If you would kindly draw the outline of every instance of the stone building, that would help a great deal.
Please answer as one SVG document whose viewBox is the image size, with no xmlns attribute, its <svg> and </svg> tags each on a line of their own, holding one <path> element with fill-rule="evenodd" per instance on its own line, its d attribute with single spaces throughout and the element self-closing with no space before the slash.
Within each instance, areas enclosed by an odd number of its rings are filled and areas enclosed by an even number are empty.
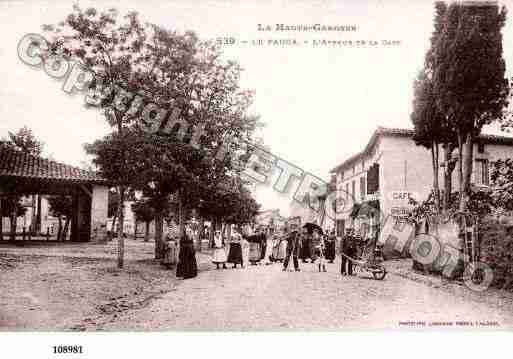
<svg viewBox="0 0 513 359">
<path fill-rule="evenodd" d="M 426 200 L 433 187 L 433 175 L 431 153 L 428 149 L 416 145 L 412 139 L 414 132 L 409 129 L 400 129 L 379 127 L 373 134 L 363 150 L 349 158 L 331 170 L 336 182 L 336 226 L 338 235 L 342 235 L 347 227 L 357 227 L 363 223 L 372 224 L 378 223 L 377 219 L 371 219 L 376 212 L 383 216 L 402 217 L 410 207 L 408 198 L 411 197 L 418 201 Z M 489 163 L 498 159 L 513 157 L 513 138 L 491 135 L 481 135 L 474 145 L 474 162 L 472 178 L 473 184 L 479 186 L 489 186 Z M 457 167 L 453 174 L 453 189 L 457 189 Z M 440 169 L 440 184 L 444 172 Z M 457 158 L 457 150 L 453 153 L 452 158 Z"/>
</svg>

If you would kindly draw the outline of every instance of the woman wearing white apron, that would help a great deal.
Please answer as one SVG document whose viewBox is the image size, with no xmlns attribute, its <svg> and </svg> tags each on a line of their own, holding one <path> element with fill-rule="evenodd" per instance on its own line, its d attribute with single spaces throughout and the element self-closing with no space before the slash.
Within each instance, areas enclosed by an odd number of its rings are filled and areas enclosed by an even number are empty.
<svg viewBox="0 0 513 359">
<path fill-rule="evenodd" d="M 226 264 L 227 259 L 226 248 L 224 240 L 221 234 L 221 231 L 216 231 L 214 237 L 214 249 L 212 261 L 216 264 L 216 269 L 219 269 L 220 264 L 224 265 L 223 266 L 223 269 L 227 269 Z"/>
<path fill-rule="evenodd" d="M 271 260 L 272 255 L 273 257 L 273 251 L 274 243 L 272 234 L 268 231 L 266 234 L 266 249 L 264 257 L 264 263 L 267 265 L 272 263 Z"/>
</svg>

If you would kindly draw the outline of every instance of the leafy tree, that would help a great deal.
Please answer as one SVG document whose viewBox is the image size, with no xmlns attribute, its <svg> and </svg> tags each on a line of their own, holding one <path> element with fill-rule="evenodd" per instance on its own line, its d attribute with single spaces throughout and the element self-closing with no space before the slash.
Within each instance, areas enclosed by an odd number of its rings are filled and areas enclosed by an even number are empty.
<svg viewBox="0 0 513 359">
<path fill-rule="evenodd" d="M 419 74 L 414 84 L 414 92 L 413 111 L 411 115 L 411 120 L 413 123 L 415 132 L 413 138 L 416 144 L 425 147 L 431 151 L 432 160 L 434 197 L 435 207 L 439 209 L 440 205 L 439 170 L 439 145 L 443 137 L 442 117 L 438 111 L 436 105 L 436 100 L 433 93 L 433 84 L 428 74 L 424 71 Z"/>
<path fill-rule="evenodd" d="M 133 173 L 128 165 L 129 158 L 125 132 L 133 117 L 125 116 L 128 107 L 119 96 L 124 91 L 140 91 L 139 81 L 143 78 L 151 79 L 153 76 L 149 72 L 156 60 L 147 52 L 151 38 L 147 37 L 149 25 L 145 25 L 140 22 L 136 13 L 132 12 L 120 19 L 115 8 L 102 13 L 94 8 L 82 10 L 78 5 L 74 5 L 72 13 L 67 16 L 64 21 L 56 25 L 45 25 L 44 29 L 52 35 L 48 57 L 57 55 L 81 62 L 95 75 L 91 88 L 88 105 L 92 103 L 103 109 L 106 120 L 112 127 L 113 131 L 109 138 L 115 145 L 112 151 L 98 143 L 99 149 L 89 148 L 90 152 L 106 154 L 114 164 L 102 159 L 96 158 L 95 163 L 105 177 L 116 183 L 119 197 L 118 206 L 118 267 L 124 267 L 124 241 L 123 237 L 124 217 L 124 205 L 127 190 L 130 186 Z"/>
<path fill-rule="evenodd" d="M 440 32 L 433 49 L 432 54 L 434 91 L 439 109 L 456 133 L 459 159 L 460 210 L 465 210 L 470 192 L 470 179 L 473 161 L 473 143 L 484 125 L 503 118 L 509 87 L 508 81 L 504 78 L 505 64 L 502 55 L 502 30 L 506 17 L 506 8 L 499 9 L 498 5 L 469 6 L 465 4 L 455 2 L 448 6 L 439 24 Z"/>
<path fill-rule="evenodd" d="M 48 196 L 47 198 L 50 208 L 54 215 L 58 217 L 58 228 L 57 241 L 64 241 L 66 237 L 68 230 L 70 221 L 72 217 L 73 207 L 72 203 L 72 199 L 70 196 L 60 195 L 55 196 Z M 65 221 L 64 228 L 62 226 L 62 217 L 65 217 Z"/>
<path fill-rule="evenodd" d="M 28 127 L 24 126 L 15 132 L 9 132 L 7 138 L 2 141 L 3 145 L 14 150 L 26 153 L 33 156 L 40 156 L 44 147 L 44 143 L 38 139 Z M 33 212 L 32 224 L 35 225 L 35 230 L 39 230 L 41 218 L 40 216 L 41 210 L 41 195 L 36 196 L 32 195 L 32 214 Z M 13 203 L 21 201 L 21 196 L 11 197 L 8 201 Z M 11 227 L 16 224 L 16 219 L 10 215 L 6 215 L 11 218 Z M 14 210 L 14 206 L 9 207 Z"/>
<path fill-rule="evenodd" d="M 513 211 L 513 160 L 509 158 L 505 159 L 499 159 L 491 164 L 491 179 L 492 195 L 495 207 L 505 211 Z"/>
<path fill-rule="evenodd" d="M 10 221 L 10 229 L 11 235 L 10 240 L 13 241 L 15 240 L 16 226 L 17 218 L 25 215 L 27 208 L 21 205 L 21 200 L 20 196 L 16 195 L 9 195 L 1 198 L 0 201 L 0 211 L 1 215 L 0 219 L 4 217 L 9 217 Z M 3 229 L 0 223 L 0 233 L 3 234 Z"/>
<path fill-rule="evenodd" d="M 127 188 L 134 187 L 150 194 L 148 198 L 157 198 L 165 202 L 171 194 L 176 197 L 180 207 L 179 222 L 182 234 L 184 230 L 183 214 L 189 207 L 193 207 L 199 202 L 198 189 L 202 178 L 214 161 L 214 156 L 221 143 L 226 139 L 231 143 L 230 147 L 237 147 L 241 141 L 249 138 L 258 122 L 258 117 L 247 115 L 247 110 L 252 102 L 252 92 L 241 89 L 239 83 L 241 68 L 234 62 L 225 62 L 220 59 L 220 51 L 208 42 L 201 42 L 193 32 L 180 34 L 153 24 L 142 23 L 136 13 L 130 13 L 121 19 L 115 10 L 100 12 L 93 8 L 83 10 L 76 6 L 62 24 L 45 28 L 54 34 L 50 48 L 52 54 L 60 54 L 83 62 L 96 76 L 91 85 L 91 99 L 97 99 L 113 129 L 112 133 L 88 147 L 88 152 L 96 156 L 95 163 L 105 177 L 116 183 L 120 199 L 118 213 L 120 232 L 123 226 L 123 205 Z M 118 95 L 125 92 L 141 94 L 141 106 L 134 106 L 134 102 L 120 100 Z M 172 113 L 144 115 L 142 109 L 151 102 L 158 109 L 170 109 Z M 161 215 L 157 214 L 156 244 L 160 243 L 162 232 L 160 221 Z M 119 266 L 123 265 L 123 237 L 119 235 Z M 203 135 L 196 138 L 192 127 L 203 129 Z M 145 131 L 148 127 L 160 130 L 156 133 Z M 183 122 L 176 124 L 172 123 L 173 117 Z M 231 161 L 219 161 L 226 164 Z"/>
<path fill-rule="evenodd" d="M 6 144 L 11 147 L 22 152 L 27 153 L 34 156 L 40 156 L 42 152 L 44 145 L 41 141 L 37 139 L 31 130 L 25 126 L 16 131 L 16 132 L 8 132 L 8 138 Z"/>
</svg>

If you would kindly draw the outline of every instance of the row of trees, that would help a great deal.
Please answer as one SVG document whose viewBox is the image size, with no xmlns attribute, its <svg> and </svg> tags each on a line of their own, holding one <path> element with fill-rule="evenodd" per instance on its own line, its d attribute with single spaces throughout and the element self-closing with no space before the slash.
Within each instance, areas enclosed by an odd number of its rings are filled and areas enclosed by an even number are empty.
<svg viewBox="0 0 513 359">
<path fill-rule="evenodd" d="M 194 208 L 206 219 L 234 223 L 250 222 L 258 210 L 258 206 L 247 190 L 241 176 L 242 166 L 240 160 L 248 152 L 242 144 L 248 142 L 259 124 L 258 116 L 247 115 L 253 99 L 253 92 L 241 89 L 239 84 L 241 69 L 235 62 L 221 60 L 221 53 L 212 43 L 200 41 L 194 32 L 178 33 L 157 25 L 142 22 L 134 11 L 122 17 L 113 9 L 104 12 L 91 8 L 84 10 L 75 5 L 72 12 L 62 23 L 44 26 L 51 38 L 48 57 L 57 55 L 83 63 L 95 75 L 88 92 L 88 104 L 100 107 L 112 130 L 107 136 L 85 146 L 87 153 L 95 156 L 93 161 L 104 177 L 116 184 L 119 255 L 118 266 L 123 267 L 124 248 L 123 237 L 124 203 L 130 190 L 143 194 L 143 201 L 134 206 L 137 214 L 144 218 L 156 218 L 156 259 L 162 256 L 163 219 L 168 211 L 171 198 L 176 203 L 179 228 L 182 235 L 187 214 Z M 222 143 L 228 143 L 225 156 L 215 156 Z M 146 113 L 140 110 L 151 102 L 156 110 Z M 180 120 L 171 124 L 172 116 L 166 120 L 166 113 L 172 113 Z M 201 136 L 192 130 L 202 128 Z M 124 94 L 126 99 L 120 99 L 120 94 Z M 130 94 L 141 94 L 135 98 Z"/>
<path fill-rule="evenodd" d="M 414 93 L 413 110 L 411 117 L 415 130 L 414 142 L 431 150 L 434 177 L 433 192 L 435 210 L 445 212 L 450 208 L 453 196 L 452 172 L 457 168 L 458 187 L 457 209 L 463 211 L 467 209 L 472 193 L 470 180 L 473 168 L 473 147 L 484 126 L 495 121 L 507 121 L 505 116 L 509 98 L 510 89 L 509 82 L 505 77 L 505 64 L 502 54 L 502 36 L 501 31 L 506 21 L 506 9 L 494 4 L 477 4 L 469 5 L 462 2 L 454 2 L 448 5 L 444 2 L 437 2 L 435 6 L 434 29 L 431 39 L 431 45 L 425 57 L 425 64 L 414 83 Z M 439 168 L 443 168 L 443 182 L 441 187 L 439 181 Z"/>
</svg>

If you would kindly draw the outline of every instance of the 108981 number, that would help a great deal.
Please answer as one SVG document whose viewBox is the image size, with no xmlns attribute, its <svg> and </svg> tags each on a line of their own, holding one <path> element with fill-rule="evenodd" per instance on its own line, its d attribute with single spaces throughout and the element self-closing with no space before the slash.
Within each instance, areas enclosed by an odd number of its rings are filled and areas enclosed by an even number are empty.
<svg viewBox="0 0 513 359">
<path fill-rule="evenodd" d="M 71 345 L 63 346 L 65 345 L 60 345 L 58 346 L 53 346 L 53 353 L 56 354 L 82 354 L 83 350 L 82 346 L 76 345 Z"/>
</svg>

